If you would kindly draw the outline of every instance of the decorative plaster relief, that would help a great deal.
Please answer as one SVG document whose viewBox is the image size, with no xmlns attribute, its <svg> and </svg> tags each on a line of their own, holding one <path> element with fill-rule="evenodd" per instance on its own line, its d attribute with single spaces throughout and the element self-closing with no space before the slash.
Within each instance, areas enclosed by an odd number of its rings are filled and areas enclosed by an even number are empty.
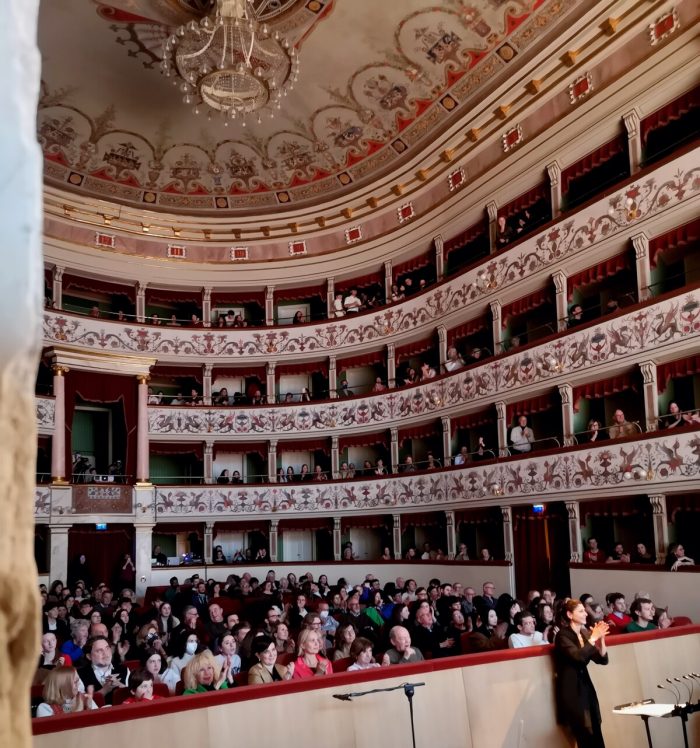
<svg viewBox="0 0 700 748">
<path fill-rule="evenodd" d="M 36 411 L 37 427 L 39 431 L 45 432 L 54 430 L 55 424 L 55 400 L 51 397 L 36 397 Z"/>
</svg>

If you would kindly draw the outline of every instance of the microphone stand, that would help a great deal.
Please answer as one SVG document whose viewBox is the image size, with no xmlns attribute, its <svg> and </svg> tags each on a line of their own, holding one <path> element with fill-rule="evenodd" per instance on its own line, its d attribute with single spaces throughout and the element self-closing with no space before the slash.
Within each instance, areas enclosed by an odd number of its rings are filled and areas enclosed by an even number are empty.
<svg viewBox="0 0 700 748">
<path fill-rule="evenodd" d="M 408 701 L 409 706 L 412 741 L 413 748 L 416 748 L 413 702 L 413 699 L 416 687 L 426 686 L 422 681 L 421 683 L 404 683 L 393 687 L 379 688 L 369 690 L 361 692 L 353 692 L 345 694 L 333 694 L 333 698 L 345 701 L 351 701 L 355 698 L 371 694 L 383 692 L 390 692 L 402 689 Z"/>
</svg>

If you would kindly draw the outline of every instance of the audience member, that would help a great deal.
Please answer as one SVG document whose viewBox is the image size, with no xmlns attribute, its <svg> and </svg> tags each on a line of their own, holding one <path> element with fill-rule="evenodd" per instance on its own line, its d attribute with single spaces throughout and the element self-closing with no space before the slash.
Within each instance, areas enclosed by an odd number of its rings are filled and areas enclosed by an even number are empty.
<svg viewBox="0 0 700 748">
<path fill-rule="evenodd" d="M 604 551 L 598 547 L 598 540 L 594 537 L 590 537 L 587 542 L 587 549 L 583 555 L 583 563 L 603 563 L 608 559 Z"/>
<path fill-rule="evenodd" d="M 532 430 L 527 424 L 527 416 L 521 415 L 518 419 L 518 424 L 511 430 L 510 439 L 514 452 L 520 454 L 530 452 L 534 441 L 534 434 Z"/>
<path fill-rule="evenodd" d="M 609 437 L 612 439 L 623 438 L 635 436 L 638 432 L 638 430 L 634 423 L 632 423 L 626 420 L 624 413 L 621 409 L 617 409 L 614 414 L 613 419 L 613 424 L 609 429 Z"/>
<path fill-rule="evenodd" d="M 686 555 L 683 545 L 679 543 L 672 543 L 669 548 L 666 560 L 666 568 L 672 571 L 676 571 L 681 566 L 694 565 L 694 560 Z"/>
<path fill-rule="evenodd" d="M 79 712 L 98 708 L 93 699 L 93 688 L 81 692 L 81 681 L 74 667 L 57 667 L 49 673 L 44 683 L 42 696 L 43 700 L 36 710 L 36 717 L 46 717 L 59 714 Z"/>
<path fill-rule="evenodd" d="M 653 620 L 654 619 L 655 609 L 651 600 L 644 597 L 640 597 L 634 600 L 630 609 L 632 620 L 625 628 L 625 632 L 632 633 L 656 629 L 657 627 Z"/>
<path fill-rule="evenodd" d="M 517 629 L 517 633 L 512 633 L 508 638 L 508 644 L 509 648 L 522 648 L 543 645 L 547 643 L 542 633 L 536 630 L 536 620 L 534 614 L 528 611 L 518 611 L 514 617 L 514 624 Z"/>
<path fill-rule="evenodd" d="M 395 626 L 390 630 L 389 639 L 391 646 L 385 653 L 382 660 L 382 665 L 392 665 L 419 662 L 424 660 L 422 652 L 416 647 L 412 646 L 411 636 L 408 630 L 403 626 Z"/>
</svg>

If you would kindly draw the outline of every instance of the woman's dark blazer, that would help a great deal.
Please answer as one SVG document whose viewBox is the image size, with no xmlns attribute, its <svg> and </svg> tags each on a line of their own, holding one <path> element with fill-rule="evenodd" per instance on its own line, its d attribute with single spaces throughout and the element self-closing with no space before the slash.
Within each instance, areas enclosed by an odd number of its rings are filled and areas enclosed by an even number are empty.
<svg viewBox="0 0 700 748">
<path fill-rule="evenodd" d="M 555 635 L 554 650 L 556 679 L 555 688 L 557 704 L 557 716 L 560 723 L 571 725 L 587 726 L 586 712 L 589 712 L 590 724 L 601 723 L 601 716 L 597 696 L 587 668 L 589 661 L 602 665 L 608 664 L 608 655 L 602 656 L 597 648 L 589 642 L 590 632 L 584 628 L 580 629 L 585 646 L 580 646 L 576 633 L 570 627 L 564 627 Z"/>
</svg>

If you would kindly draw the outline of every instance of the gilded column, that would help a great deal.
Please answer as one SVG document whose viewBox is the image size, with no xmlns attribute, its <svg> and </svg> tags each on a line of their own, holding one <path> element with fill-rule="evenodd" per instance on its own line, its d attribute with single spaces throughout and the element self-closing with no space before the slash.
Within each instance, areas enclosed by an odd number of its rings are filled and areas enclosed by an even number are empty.
<svg viewBox="0 0 700 748">
<path fill-rule="evenodd" d="M 70 482 L 71 476 L 66 476 L 66 467 L 67 463 L 66 454 L 65 391 L 65 374 L 70 370 L 66 367 L 55 363 L 52 367 L 53 373 L 53 393 L 55 401 L 54 432 L 52 438 L 51 473 L 53 484 L 64 485 Z"/>
<path fill-rule="evenodd" d="M 657 364 L 653 361 L 639 362 L 639 366 L 643 379 L 646 432 L 657 431 L 659 418 L 658 401 L 657 378 Z"/>
<path fill-rule="evenodd" d="M 567 501 L 565 504 L 567 510 L 570 548 L 570 563 L 579 563 L 583 561 L 583 548 L 580 524 L 580 505 L 578 501 Z"/>
<path fill-rule="evenodd" d="M 149 472 L 150 474 L 149 455 L 148 410 L 148 383 L 151 378 L 147 375 L 139 375 L 136 377 L 138 385 L 137 449 L 136 480 L 137 485 L 150 485 Z"/>
<path fill-rule="evenodd" d="M 653 521 L 654 541 L 656 560 L 656 565 L 664 565 L 668 549 L 669 541 L 668 520 L 666 500 L 666 496 L 662 494 L 648 495 L 652 507 Z"/>
</svg>

